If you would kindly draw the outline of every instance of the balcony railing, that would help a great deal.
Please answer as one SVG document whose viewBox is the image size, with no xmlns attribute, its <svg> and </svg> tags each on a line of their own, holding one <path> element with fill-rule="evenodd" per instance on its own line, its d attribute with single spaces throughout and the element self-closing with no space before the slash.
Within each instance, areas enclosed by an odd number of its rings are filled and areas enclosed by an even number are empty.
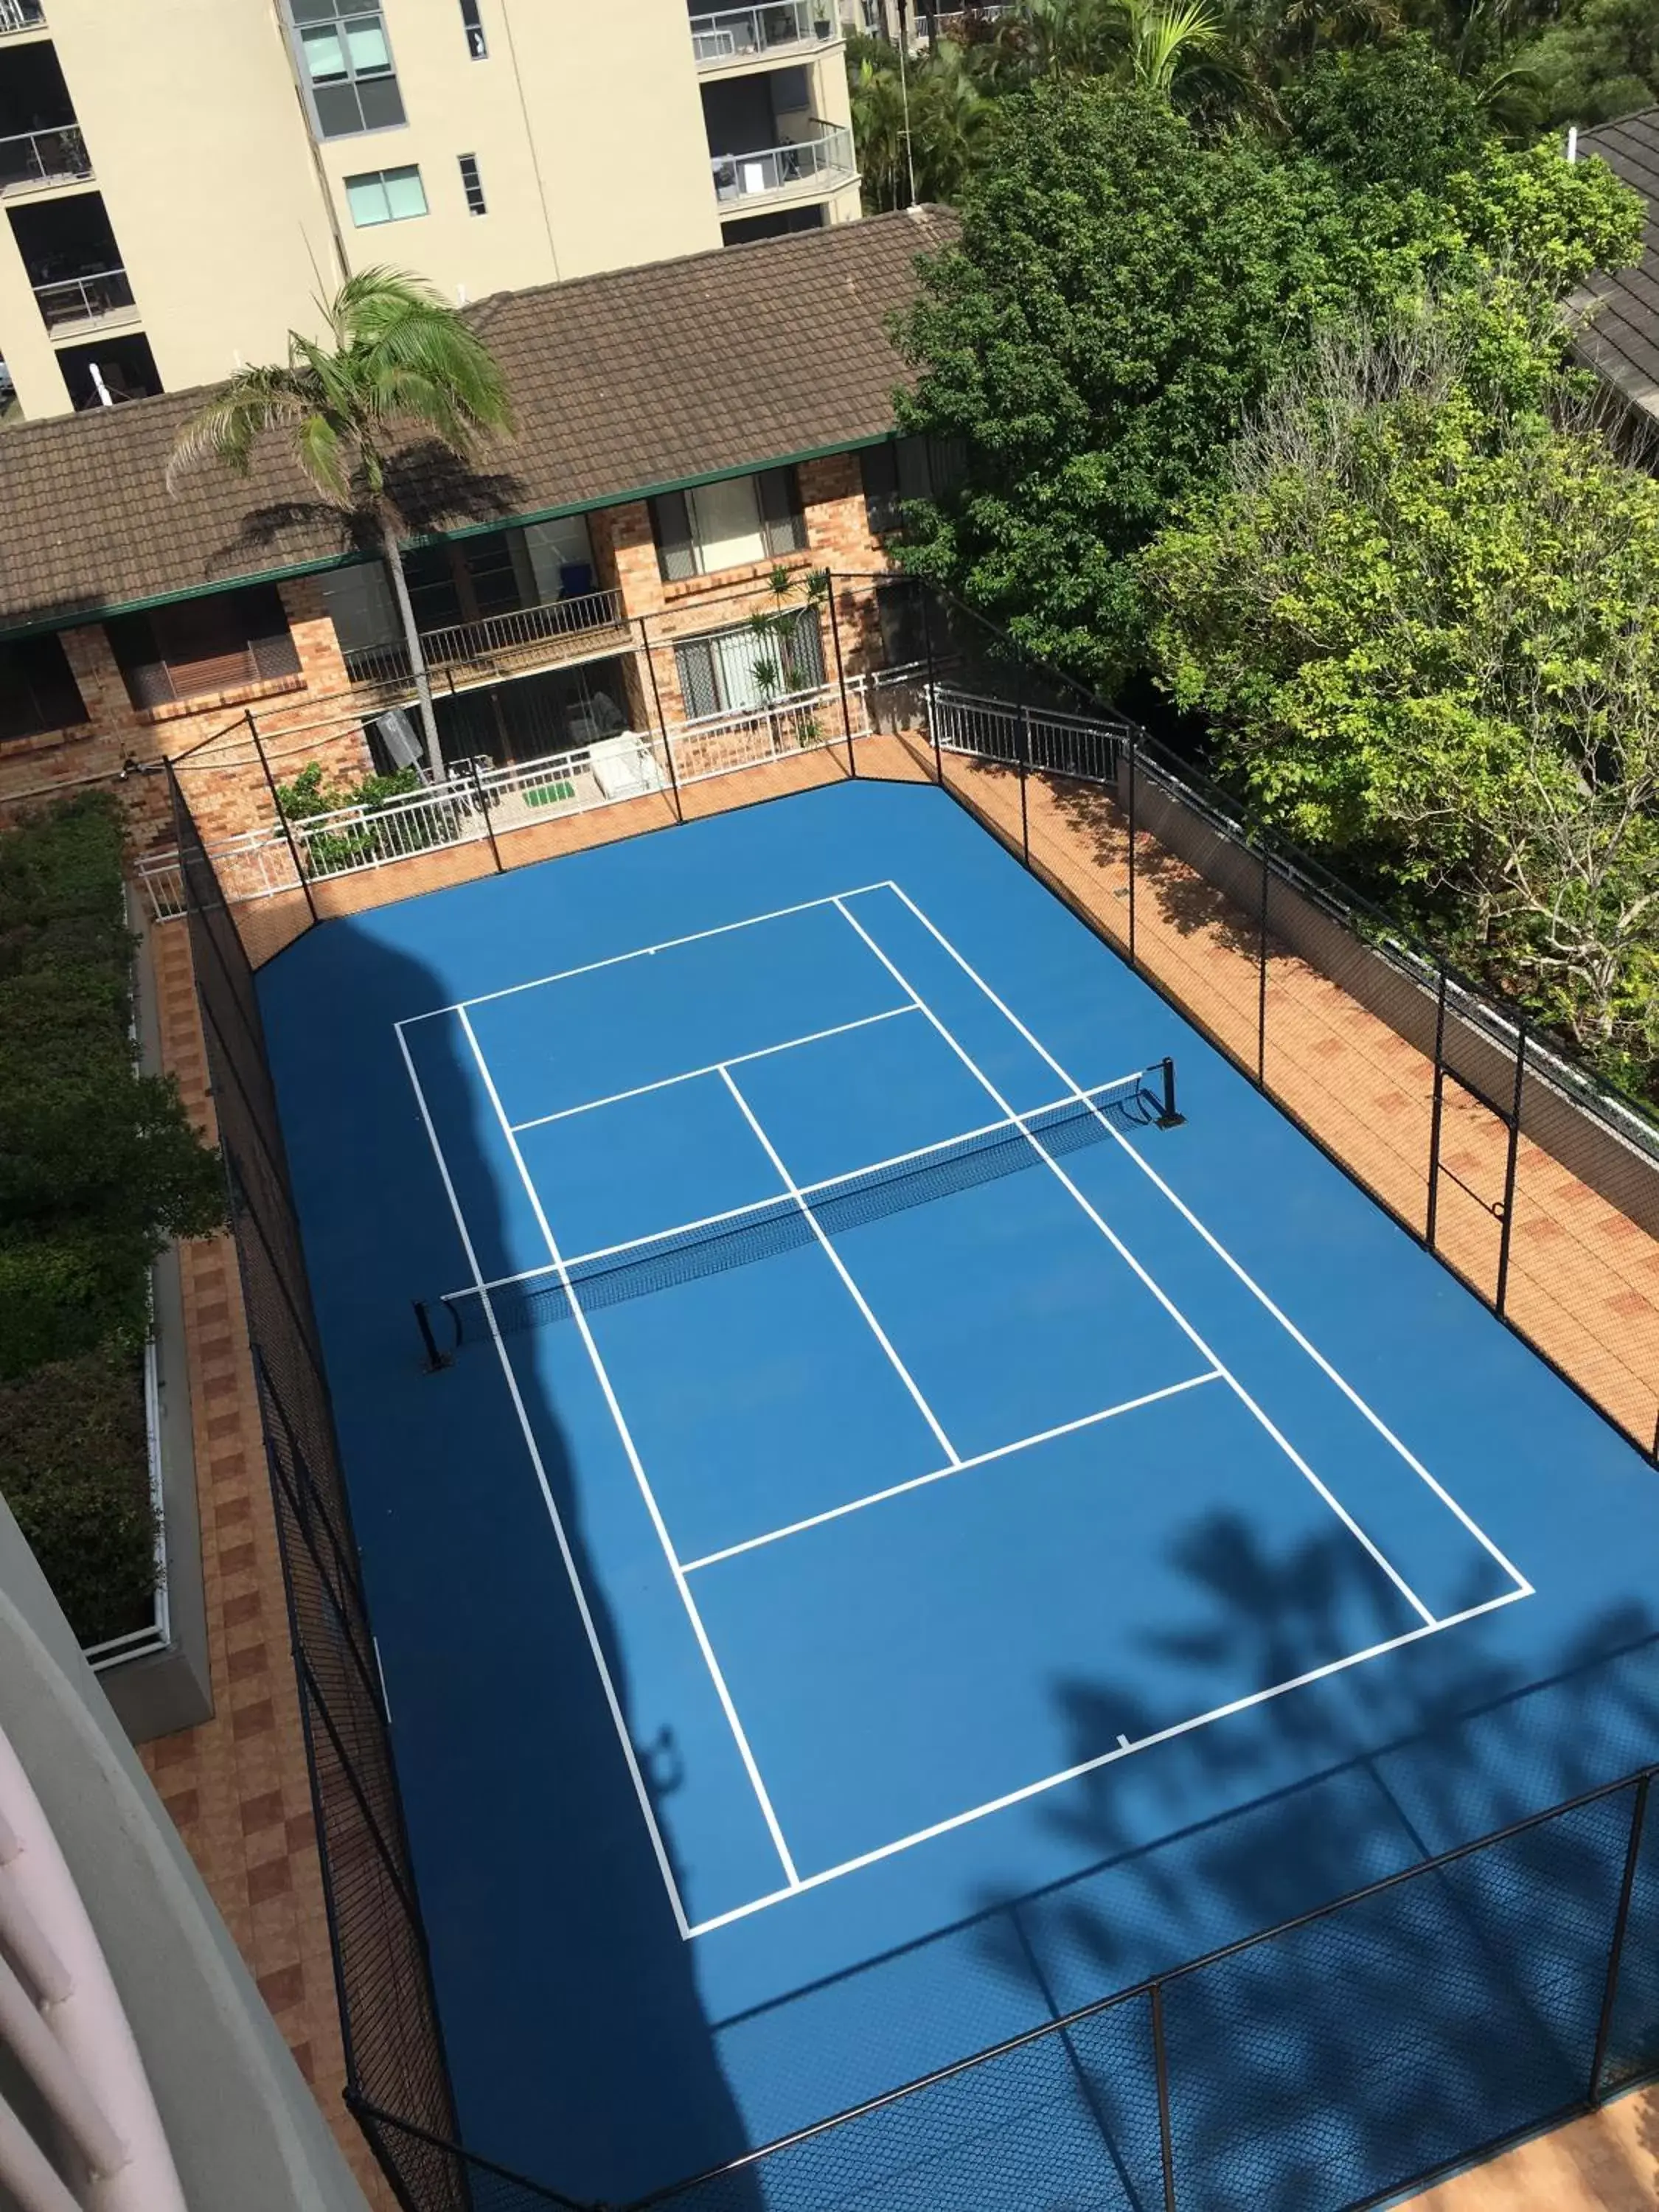
<svg viewBox="0 0 1659 2212">
<path fill-rule="evenodd" d="M 422 646 L 428 671 L 475 665 L 492 668 L 538 659 L 562 657 L 556 648 L 596 640 L 626 629 L 619 592 L 607 591 L 567 599 L 422 634 Z M 349 675 L 355 683 L 408 683 L 411 674 L 407 651 L 400 641 L 347 650 L 344 656 Z"/>
<path fill-rule="evenodd" d="M 695 59 L 699 68 L 714 70 L 737 62 L 765 57 L 779 50 L 830 44 L 841 36 L 831 0 L 773 0 L 773 3 L 731 8 L 690 17 Z"/>
<path fill-rule="evenodd" d="M 857 174 L 851 131 L 843 127 L 822 125 L 811 137 L 772 149 L 712 156 L 712 169 L 717 198 L 720 203 L 761 198 L 783 192 L 812 189 L 829 190 Z"/>
<path fill-rule="evenodd" d="M 42 0 L 0 0 L 0 37 L 42 27 L 45 21 Z"/>
<path fill-rule="evenodd" d="M 130 316 L 135 310 L 134 296 L 125 270 L 117 268 L 33 287 L 48 331 L 101 321 L 117 314 Z"/>
<path fill-rule="evenodd" d="M 81 181 L 91 177 L 92 171 L 79 125 L 69 125 L 0 138 L 0 196 L 48 185 Z"/>
</svg>

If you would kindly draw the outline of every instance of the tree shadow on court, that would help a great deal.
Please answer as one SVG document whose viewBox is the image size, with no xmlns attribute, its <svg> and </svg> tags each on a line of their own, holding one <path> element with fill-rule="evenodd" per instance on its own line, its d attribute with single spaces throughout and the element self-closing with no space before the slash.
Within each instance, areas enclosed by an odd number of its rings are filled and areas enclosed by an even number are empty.
<svg viewBox="0 0 1659 2212">
<path fill-rule="evenodd" d="M 398 1776 L 465 2147 L 572 2199 L 620 2203 L 737 2156 L 751 2147 L 715 2050 L 694 1972 L 694 1946 L 681 1940 L 617 1730 L 626 1729 L 663 1832 L 683 1754 L 634 1719 L 627 1660 L 586 1537 L 560 1405 L 551 1402 L 529 1339 L 510 1340 L 514 1377 L 546 1483 L 544 1496 L 492 1344 L 465 1345 L 448 1369 L 424 1374 L 409 1302 L 464 1285 L 471 1274 L 392 1024 L 453 1000 L 453 981 L 380 940 L 372 923 L 327 922 L 283 953 L 261 980 L 374 1622 L 386 1681 Z M 506 1249 L 500 1139 L 457 1023 L 438 1018 L 411 1029 L 419 1076 L 479 1258 Z M 572 1582 L 580 1584 L 618 1704 L 609 1710 Z M 741 2174 L 721 2185 L 721 2212 L 759 2208 L 753 2181 Z M 491 2204 L 514 2198 L 481 2180 Z"/>
<path fill-rule="evenodd" d="M 1559 1649 L 1547 1680 L 1482 1654 L 1475 1638 L 1436 1638 L 1328 1684 L 1278 1697 L 1098 1769 L 1053 1802 L 1048 1822 L 1092 1861 L 1090 1871 L 1046 1893 L 988 1908 L 981 1941 L 1003 1974 L 1040 1987 L 1054 2014 L 1330 1904 L 1440 1852 L 1588 1791 L 1650 1756 L 1659 1733 L 1659 1623 L 1644 1605 L 1615 1606 Z M 1632 1824 L 1633 1793 L 1626 1790 L 1168 1983 L 1163 1997 L 1177 2200 L 1214 2212 L 1335 2212 L 1580 2106 L 1589 2092 Z M 1368 1560 L 1342 1531 L 1278 1551 L 1241 1518 L 1220 1515 L 1183 1534 L 1176 1559 L 1205 1606 L 1205 1626 L 1163 1640 L 1171 1710 L 1152 1711 L 1127 1682 L 1071 1680 L 1057 1688 L 1078 1763 L 1170 1724 L 1185 1668 L 1206 1686 L 1220 1664 L 1242 1684 L 1280 1682 L 1324 1663 L 1339 1620 L 1376 1580 Z M 1659 2061 L 1659 1835 L 1647 1829 L 1607 2052 L 1625 2079 Z M 1152 2052 L 1144 2042 L 1101 2071 L 1092 2110 L 1121 2112 L 1126 2074 L 1143 2086 Z M 1133 2164 L 1122 2121 L 1100 2121 L 1102 2176 Z M 1287 1750 L 1310 1778 L 1253 1798 L 1251 1777 L 1285 1771 Z M 1138 2212 L 1162 2204 L 1161 2185 L 1122 2192 Z M 1149 1820 L 1165 1839 L 1146 1846 Z"/>
</svg>

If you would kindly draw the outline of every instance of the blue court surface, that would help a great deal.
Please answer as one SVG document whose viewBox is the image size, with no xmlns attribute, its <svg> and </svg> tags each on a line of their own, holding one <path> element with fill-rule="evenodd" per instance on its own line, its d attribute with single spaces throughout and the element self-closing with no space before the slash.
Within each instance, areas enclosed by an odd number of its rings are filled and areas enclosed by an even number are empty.
<svg viewBox="0 0 1659 2212">
<path fill-rule="evenodd" d="M 1659 1756 L 1651 1562 L 1659 1553 L 1659 1486 L 1635 1454 L 944 793 L 861 783 L 763 806 L 321 926 L 261 973 L 261 987 L 465 2141 L 579 2197 L 637 2197 Z M 416 1298 L 453 1363 L 422 1372 Z"/>
</svg>

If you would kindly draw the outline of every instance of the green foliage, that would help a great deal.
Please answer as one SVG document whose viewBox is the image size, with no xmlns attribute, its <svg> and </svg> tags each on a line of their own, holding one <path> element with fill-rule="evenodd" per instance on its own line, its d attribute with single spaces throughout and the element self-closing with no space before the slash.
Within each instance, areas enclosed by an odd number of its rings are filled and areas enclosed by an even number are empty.
<svg viewBox="0 0 1659 2212">
<path fill-rule="evenodd" d="M 1425 37 L 1414 37 L 1391 46 L 1316 52 L 1284 97 L 1285 118 L 1294 142 L 1327 164 L 1344 185 L 1355 191 L 1382 185 L 1401 192 L 1443 190 L 1450 176 L 1480 164 L 1495 140 L 1479 94 L 1445 67 Z"/>
<path fill-rule="evenodd" d="M 965 49 L 952 40 L 942 40 L 930 53 L 901 58 L 897 49 L 885 41 L 856 37 L 848 41 L 848 60 L 851 106 L 866 209 L 872 213 L 905 207 L 914 198 L 921 202 L 953 202 L 961 192 L 983 141 L 993 109 Z"/>
<path fill-rule="evenodd" d="M 137 1362 L 125 1347 L 104 1346 L 40 1369 L 21 1382 L 0 1383 L 0 1488 L 80 1641 L 88 1645 L 128 1632 L 148 1620 L 156 1580 L 155 1529 L 149 1486 L 143 1376 Z"/>
<path fill-rule="evenodd" d="M 1287 163 L 1241 138 L 1207 145 L 1158 98 L 1092 82 L 1047 83 L 1002 106 L 990 159 L 964 202 L 962 244 L 927 266 L 923 295 L 902 326 L 902 345 L 922 373 L 915 395 L 900 398 L 901 427 L 967 442 L 969 466 L 962 491 L 916 517 L 905 564 L 949 584 L 1043 655 L 1087 676 L 1109 678 L 1136 655 L 1139 618 L 1130 557 L 1178 499 L 1200 482 L 1331 291 L 1340 209 L 1335 188 L 1313 163 Z"/>
<path fill-rule="evenodd" d="M 1306 377 L 1268 409 L 1236 454 L 1230 489 L 1193 502 L 1145 555 L 1156 661 L 1177 701 L 1209 716 L 1220 738 L 1222 767 L 1272 821 L 1370 880 L 1614 1071 L 1655 1089 L 1659 1073 L 1659 482 L 1623 465 L 1601 436 L 1572 420 L 1497 410 L 1458 349 L 1394 348 L 1365 333 L 1326 350 Z"/>
<path fill-rule="evenodd" d="M 173 1081 L 137 1073 L 131 1033 L 133 942 L 124 924 L 121 817 L 113 799 L 100 793 L 65 800 L 0 837 L 0 1483 L 83 1638 L 120 1632 L 155 1585 L 138 1363 L 148 1326 L 149 1267 L 170 1237 L 209 1234 L 223 1224 L 225 1199 L 216 1159 L 191 1127 Z"/>
<path fill-rule="evenodd" d="M 286 820 L 301 823 L 355 809 L 371 817 L 392 800 L 422 788 L 422 776 L 410 766 L 384 775 L 371 775 L 353 784 L 326 784 L 321 763 L 307 763 L 289 783 L 277 786 L 278 804 Z M 301 849 L 312 873 L 325 874 L 343 872 L 372 857 L 377 849 L 373 823 L 364 821 L 307 835 Z M 398 851 L 411 852 L 429 845 L 441 834 L 442 824 L 429 809 L 407 811 L 399 827 Z"/>
<path fill-rule="evenodd" d="M 1634 112 L 1659 100 L 1659 12 L 1650 0 L 1565 0 L 1553 22 L 1516 49 L 1514 65 L 1525 77 L 1532 94 L 1532 115 L 1538 125 L 1595 125 Z"/>
</svg>

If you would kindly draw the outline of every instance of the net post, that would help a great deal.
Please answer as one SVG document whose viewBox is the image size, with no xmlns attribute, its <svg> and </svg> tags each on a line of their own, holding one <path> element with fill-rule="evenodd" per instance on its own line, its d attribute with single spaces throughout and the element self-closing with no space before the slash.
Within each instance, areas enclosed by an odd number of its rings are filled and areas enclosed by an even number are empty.
<svg viewBox="0 0 1659 2212">
<path fill-rule="evenodd" d="M 1651 1775 L 1651 1770 L 1644 1772 L 1637 1783 L 1632 1812 L 1631 1825 L 1614 1926 L 1609 1946 L 1607 1965 L 1588 2084 L 1588 2100 L 1593 2107 L 1601 2101 L 1601 2083 L 1614 2009 L 1632 1899 L 1644 1832 Z"/>
<path fill-rule="evenodd" d="M 683 825 L 685 819 L 671 738 L 666 724 L 655 669 L 648 621 L 641 616 L 639 619 L 642 653 L 668 769 L 672 799 L 678 823 Z"/>
<path fill-rule="evenodd" d="M 1448 986 L 1447 969 L 1442 961 L 1439 975 L 1433 1062 L 1431 1109 L 1428 1170 L 1428 1194 L 1424 1243 L 1431 1253 L 1436 1248 L 1439 1159 L 1443 1105 L 1444 1060 L 1443 1054 Z"/>
<path fill-rule="evenodd" d="M 1526 1018 L 1523 1013 L 1517 1018 L 1515 1078 L 1510 1121 L 1498 1263 L 1494 1310 L 1500 1319 L 1504 1316 L 1510 1255 L 1528 1036 Z"/>
<path fill-rule="evenodd" d="M 424 1351 L 423 1371 L 430 1375 L 453 1364 L 454 1355 L 453 1348 L 447 1352 L 441 1352 L 433 1326 L 429 1309 L 425 1301 L 413 1301 L 414 1314 Z"/>
<path fill-rule="evenodd" d="M 504 872 L 504 866 L 492 820 L 489 803 L 483 787 L 476 757 L 469 757 L 468 765 L 476 798 L 493 857 L 495 871 L 498 874 Z"/>
<path fill-rule="evenodd" d="M 1157 1066 L 1160 1078 L 1159 1111 L 1157 1126 L 1164 1129 L 1181 1125 L 1184 1119 L 1177 1109 L 1175 1060 L 1170 1056 L 1165 1056 Z"/>
<path fill-rule="evenodd" d="M 829 612 L 836 674 L 837 687 L 846 746 L 849 776 L 856 781 L 858 774 L 850 719 L 845 673 L 835 594 L 834 573 L 825 570 L 825 595 Z"/>
</svg>

